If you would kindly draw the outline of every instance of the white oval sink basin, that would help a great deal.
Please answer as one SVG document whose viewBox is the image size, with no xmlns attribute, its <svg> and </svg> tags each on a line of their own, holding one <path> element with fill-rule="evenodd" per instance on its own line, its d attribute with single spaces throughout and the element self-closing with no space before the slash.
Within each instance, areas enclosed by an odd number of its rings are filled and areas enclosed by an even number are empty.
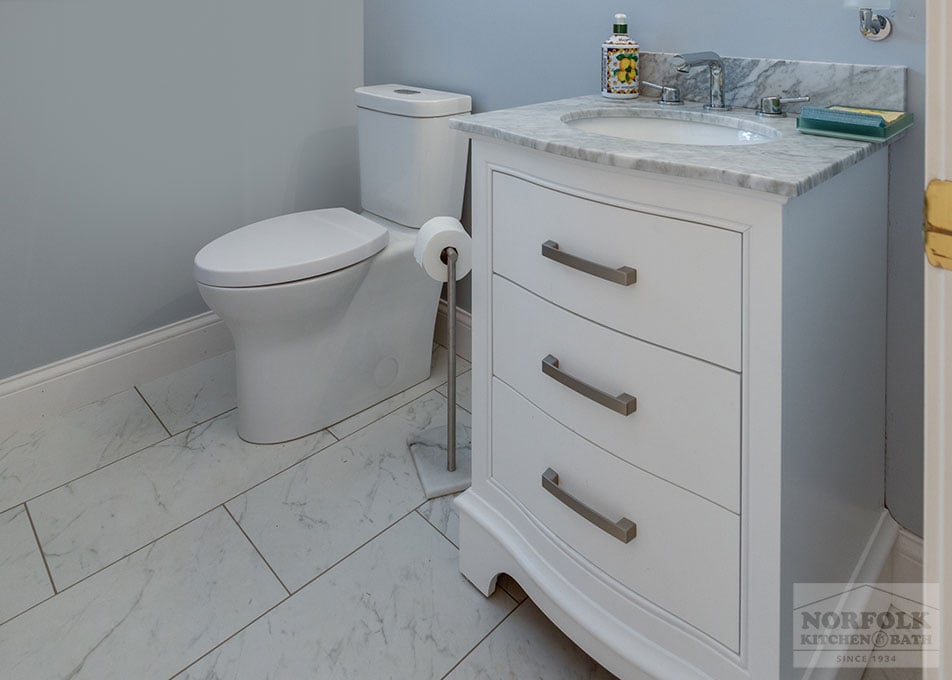
<svg viewBox="0 0 952 680">
<path fill-rule="evenodd" d="M 580 117 L 563 118 L 564 123 L 578 129 L 602 135 L 655 143 L 713 146 L 744 145 L 767 143 L 780 137 L 780 133 L 766 126 L 718 115 L 705 114 L 697 112 L 684 112 L 679 115 L 692 118 L 643 115 L 648 112 L 632 111 L 622 115 L 616 110 L 611 110 L 608 115 L 598 112 L 582 113 Z"/>
</svg>

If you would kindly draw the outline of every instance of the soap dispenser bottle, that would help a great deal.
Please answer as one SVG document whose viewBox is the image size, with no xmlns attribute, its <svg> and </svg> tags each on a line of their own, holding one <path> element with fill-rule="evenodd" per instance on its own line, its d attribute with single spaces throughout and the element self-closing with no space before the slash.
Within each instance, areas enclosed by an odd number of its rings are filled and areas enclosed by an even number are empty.
<svg viewBox="0 0 952 680">
<path fill-rule="evenodd" d="M 601 87 L 602 95 L 609 98 L 630 99 L 638 97 L 639 89 L 639 45 L 628 36 L 627 16 L 622 13 L 614 14 L 613 35 L 602 44 L 601 68 L 602 66 Z"/>
</svg>

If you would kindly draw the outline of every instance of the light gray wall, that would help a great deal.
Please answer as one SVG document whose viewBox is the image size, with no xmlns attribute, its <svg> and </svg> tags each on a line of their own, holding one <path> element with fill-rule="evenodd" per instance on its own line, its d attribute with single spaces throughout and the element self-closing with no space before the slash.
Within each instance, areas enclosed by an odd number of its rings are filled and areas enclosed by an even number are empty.
<svg viewBox="0 0 952 680">
<path fill-rule="evenodd" d="M 924 0 L 895 0 L 895 31 L 889 39 L 878 44 L 864 39 L 858 34 L 856 10 L 846 9 L 840 0 L 805 0 L 801 2 L 729 0 L 713 4 L 704 0 L 671 0 L 661 3 L 552 0 L 545 2 L 414 0 L 365 0 L 365 73 L 367 84 L 398 82 L 471 93 L 476 112 L 598 92 L 599 45 L 610 29 L 613 12 L 627 12 L 632 34 L 645 50 L 671 52 L 713 50 L 725 55 L 874 64 L 898 64 L 910 67 L 908 102 L 920 122 L 910 135 L 891 149 L 890 206 L 888 355 L 887 378 L 888 401 L 887 504 L 900 523 L 919 534 L 922 528 L 922 292 L 921 201 L 923 182 L 924 56 Z M 468 290 L 461 290 L 461 301 L 468 306 Z"/>
<path fill-rule="evenodd" d="M 363 80 L 362 3 L 321 0 L 5 0 L 0 3 L 0 379 L 206 311 L 191 276 L 193 254 L 208 241 L 243 224 L 290 211 L 337 205 L 357 207 L 356 135 L 352 91 Z"/>
</svg>

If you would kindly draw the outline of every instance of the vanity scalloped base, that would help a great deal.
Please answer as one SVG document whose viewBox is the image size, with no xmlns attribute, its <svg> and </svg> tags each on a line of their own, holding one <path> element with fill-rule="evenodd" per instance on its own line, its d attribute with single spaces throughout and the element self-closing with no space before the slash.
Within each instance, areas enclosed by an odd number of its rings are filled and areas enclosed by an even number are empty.
<svg viewBox="0 0 952 680">
<path fill-rule="evenodd" d="M 896 527 L 882 507 L 885 344 L 886 153 L 874 153 L 800 196 L 787 196 L 564 158 L 475 134 L 473 138 L 473 487 L 459 498 L 461 572 L 486 595 L 493 591 L 498 573 L 511 574 L 549 618 L 601 664 L 622 678 L 673 680 L 789 680 L 803 678 L 807 670 L 794 664 L 792 584 L 876 581 Z M 817 669 L 812 678 L 854 677 L 856 669 Z"/>
</svg>

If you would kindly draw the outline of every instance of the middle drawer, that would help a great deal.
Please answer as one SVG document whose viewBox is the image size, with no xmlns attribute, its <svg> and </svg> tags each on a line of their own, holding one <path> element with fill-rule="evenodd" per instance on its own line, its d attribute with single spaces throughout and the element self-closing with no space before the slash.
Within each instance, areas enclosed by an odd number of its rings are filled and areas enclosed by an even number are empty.
<svg viewBox="0 0 952 680">
<path fill-rule="evenodd" d="M 497 275 L 493 277 L 493 373 L 565 426 L 631 464 L 739 513 L 740 478 L 741 382 L 737 373 L 636 340 L 598 325 L 559 308 Z M 635 410 L 626 416 L 584 394 L 586 388 L 575 383 L 590 386 L 612 397 L 626 393 L 635 399 Z M 543 359 L 550 365 L 543 372 Z"/>
</svg>

